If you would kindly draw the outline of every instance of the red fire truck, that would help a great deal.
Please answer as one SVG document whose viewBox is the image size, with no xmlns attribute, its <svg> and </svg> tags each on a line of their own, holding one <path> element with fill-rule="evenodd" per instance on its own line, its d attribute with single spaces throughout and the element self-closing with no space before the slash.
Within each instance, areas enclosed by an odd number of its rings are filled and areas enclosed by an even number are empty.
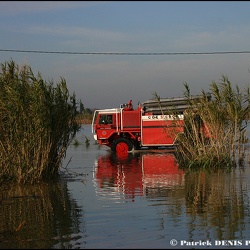
<svg viewBox="0 0 250 250">
<path fill-rule="evenodd" d="M 95 110 L 92 122 L 92 132 L 96 141 L 101 145 L 105 145 L 110 148 L 113 152 L 122 153 L 128 152 L 137 149 L 142 149 L 144 146 L 150 149 L 154 148 L 174 146 L 178 134 L 184 132 L 184 112 L 188 109 L 190 98 L 194 102 L 199 102 L 203 96 L 193 96 L 188 99 L 186 98 L 162 98 L 159 100 L 149 100 L 141 104 L 139 103 L 136 109 L 133 108 L 132 99 L 126 104 L 121 104 L 119 108 Z M 170 109 L 173 113 L 169 113 Z"/>
</svg>

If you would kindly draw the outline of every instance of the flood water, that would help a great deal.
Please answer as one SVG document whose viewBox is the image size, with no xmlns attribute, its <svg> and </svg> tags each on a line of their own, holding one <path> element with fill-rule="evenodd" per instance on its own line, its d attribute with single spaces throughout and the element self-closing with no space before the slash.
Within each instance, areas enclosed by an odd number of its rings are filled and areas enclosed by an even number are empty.
<svg viewBox="0 0 250 250">
<path fill-rule="evenodd" d="M 61 168 L 59 180 L 52 183 L 21 187 L 12 186 L 1 190 L 0 201 L 0 249 L 125 249 L 176 249 L 227 248 L 250 249 L 250 158 L 247 153 L 243 163 L 230 170 L 204 171 L 206 170 L 192 171 L 179 169 L 178 164 L 173 154 L 169 153 L 148 152 L 132 153 L 127 157 L 120 158 L 113 154 L 105 147 L 101 147 L 94 142 L 90 125 L 84 125 L 81 131 L 77 134 L 76 138 L 81 144 L 77 146 L 72 144 L 68 149 L 66 157 Z M 91 140 L 89 144 L 84 143 L 86 137 Z"/>
</svg>

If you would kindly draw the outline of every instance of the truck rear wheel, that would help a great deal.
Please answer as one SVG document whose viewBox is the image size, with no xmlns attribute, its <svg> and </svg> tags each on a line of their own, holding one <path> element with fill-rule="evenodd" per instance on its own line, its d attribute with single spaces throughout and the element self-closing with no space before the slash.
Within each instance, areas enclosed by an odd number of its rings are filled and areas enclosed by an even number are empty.
<svg viewBox="0 0 250 250">
<path fill-rule="evenodd" d="M 133 144 L 129 139 L 125 138 L 119 138 L 117 139 L 116 139 L 113 143 L 111 147 L 112 151 L 118 153 L 127 153 L 127 152 L 132 150 L 133 148 Z"/>
</svg>

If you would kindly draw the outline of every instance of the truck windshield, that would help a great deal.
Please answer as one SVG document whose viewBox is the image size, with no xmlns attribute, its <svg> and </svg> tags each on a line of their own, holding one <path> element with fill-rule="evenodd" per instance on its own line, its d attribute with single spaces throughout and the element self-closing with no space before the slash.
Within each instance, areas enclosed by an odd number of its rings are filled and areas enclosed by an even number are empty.
<svg viewBox="0 0 250 250">
<path fill-rule="evenodd" d="M 99 122 L 99 124 L 112 124 L 113 122 L 113 116 L 111 115 L 100 115 Z"/>
</svg>

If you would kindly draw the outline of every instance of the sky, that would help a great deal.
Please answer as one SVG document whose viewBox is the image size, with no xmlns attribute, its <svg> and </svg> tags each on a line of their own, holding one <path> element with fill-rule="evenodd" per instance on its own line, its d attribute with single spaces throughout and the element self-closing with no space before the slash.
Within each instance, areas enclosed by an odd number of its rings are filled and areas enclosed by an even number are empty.
<svg viewBox="0 0 250 250">
<path fill-rule="evenodd" d="M 134 107 L 139 103 L 154 98 L 154 93 L 163 98 L 182 97 L 185 91 L 184 82 L 188 85 L 192 95 L 199 95 L 202 91 L 209 92 L 211 82 L 220 83 L 223 75 L 227 77 L 233 86 L 238 86 L 243 92 L 250 84 L 250 1 L 244 1 L 74 1 L 0 1 L 0 63 L 13 60 L 20 65 L 28 64 L 36 76 L 39 72 L 45 81 L 60 82 L 61 77 L 65 79 L 70 94 L 75 94 L 77 100 L 81 100 L 85 108 L 97 109 L 116 108 L 132 99 Z"/>
</svg>

